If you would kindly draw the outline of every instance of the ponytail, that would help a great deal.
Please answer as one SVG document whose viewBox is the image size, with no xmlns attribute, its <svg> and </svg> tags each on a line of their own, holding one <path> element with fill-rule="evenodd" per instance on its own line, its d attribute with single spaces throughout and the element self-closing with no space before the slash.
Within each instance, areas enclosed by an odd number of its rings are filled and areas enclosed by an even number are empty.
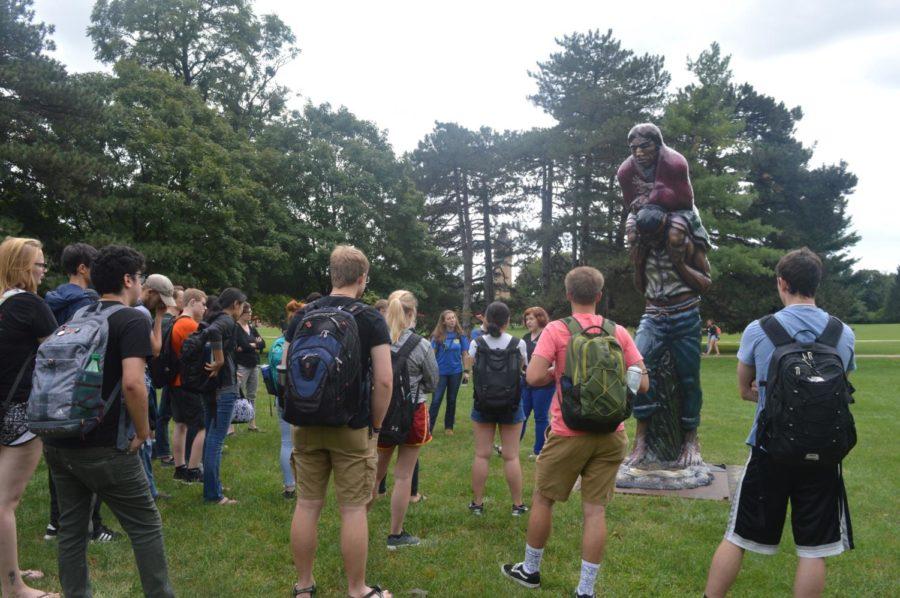
<svg viewBox="0 0 900 598">
<path fill-rule="evenodd" d="M 484 315 L 485 325 L 485 329 L 488 335 L 495 338 L 499 338 L 502 333 L 501 329 L 509 323 L 510 315 L 510 311 L 507 305 L 502 302 L 497 301 L 490 304 L 485 311 Z"/>
<path fill-rule="evenodd" d="M 411 292 L 404 290 L 399 290 L 392 292 L 388 299 L 388 304 L 386 312 L 386 319 L 389 329 L 392 342 L 397 343 L 404 330 L 409 328 L 410 320 L 415 317 L 417 306 L 417 301 Z"/>
</svg>

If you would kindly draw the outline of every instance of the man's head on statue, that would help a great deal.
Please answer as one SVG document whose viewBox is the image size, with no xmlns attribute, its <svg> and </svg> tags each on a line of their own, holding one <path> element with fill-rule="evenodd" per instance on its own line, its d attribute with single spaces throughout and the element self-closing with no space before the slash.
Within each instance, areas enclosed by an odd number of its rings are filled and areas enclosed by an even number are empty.
<svg viewBox="0 0 900 598">
<path fill-rule="evenodd" d="M 660 147 L 664 145 L 661 132 L 657 126 L 651 123 L 642 123 L 634 126 L 629 132 L 628 137 L 629 147 L 632 155 L 639 165 L 645 168 L 649 167 L 655 164 L 658 156 Z"/>
</svg>

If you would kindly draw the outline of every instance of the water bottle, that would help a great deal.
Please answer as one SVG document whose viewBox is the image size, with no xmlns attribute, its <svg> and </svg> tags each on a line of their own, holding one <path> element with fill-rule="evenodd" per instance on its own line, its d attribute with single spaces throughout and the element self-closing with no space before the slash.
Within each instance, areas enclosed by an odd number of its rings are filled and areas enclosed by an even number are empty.
<svg viewBox="0 0 900 598">
<path fill-rule="evenodd" d="M 632 394 L 636 394 L 640 386 L 642 375 L 642 370 L 640 366 L 636 365 L 632 365 L 627 369 L 626 376 L 626 385 Z"/>
<path fill-rule="evenodd" d="M 85 369 L 85 372 L 94 373 L 100 374 L 100 355 L 97 353 L 92 353 L 90 357 L 89 362 Z"/>
<path fill-rule="evenodd" d="M 206 342 L 204 346 L 204 359 L 207 364 L 213 365 L 215 361 L 214 355 L 213 354 L 212 347 L 210 342 Z"/>
</svg>

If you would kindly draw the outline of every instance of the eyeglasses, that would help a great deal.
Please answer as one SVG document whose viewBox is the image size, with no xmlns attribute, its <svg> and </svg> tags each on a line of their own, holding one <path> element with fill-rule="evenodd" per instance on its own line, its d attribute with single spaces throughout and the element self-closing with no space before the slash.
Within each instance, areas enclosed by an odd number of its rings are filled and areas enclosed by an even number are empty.
<svg viewBox="0 0 900 598">
<path fill-rule="evenodd" d="M 44 270 L 45 271 L 49 270 L 49 266 L 45 263 L 43 262 L 35 262 L 34 266 L 38 267 Z"/>
</svg>

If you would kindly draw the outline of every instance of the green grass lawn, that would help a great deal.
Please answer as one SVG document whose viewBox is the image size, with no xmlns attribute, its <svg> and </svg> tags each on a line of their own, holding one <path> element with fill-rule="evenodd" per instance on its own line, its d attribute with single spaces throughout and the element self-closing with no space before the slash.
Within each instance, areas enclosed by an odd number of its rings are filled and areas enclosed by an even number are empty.
<svg viewBox="0 0 900 598">
<path fill-rule="evenodd" d="M 161 505 L 170 573 L 179 596 L 203 597 L 287 596 L 295 577 L 288 544 L 292 504 L 281 497 L 281 480 L 277 461 L 279 438 L 277 422 L 263 397 L 258 404 L 261 434 L 240 433 L 228 439 L 223 464 L 223 482 L 241 503 L 229 508 L 203 505 L 200 485 L 184 486 L 171 481 L 172 469 L 154 465 L 159 487 L 175 497 Z M 435 441 L 422 450 L 421 485 L 429 500 L 410 507 L 405 527 L 427 541 L 424 546 L 391 553 L 384 547 L 389 521 L 389 503 L 380 499 L 370 515 L 369 582 L 382 584 L 402 596 L 418 588 L 433 596 L 525 596 L 531 593 L 500 577 L 499 564 L 522 558 L 527 518 L 513 519 L 499 457 L 493 460 L 483 519 L 468 515 L 470 465 L 473 451 L 470 423 L 471 386 L 464 386 L 457 412 L 457 435 L 445 437 L 439 424 Z M 898 449 L 900 367 L 895 359 L 866 359 L 852 377 L 857 391 L 855 410 L 860 442 L 844 464 L 857 550 L 829 560 L 827 596 L 895 596 L 900 583 L 900 546 L 897 523 L 899 466 Z M 709 561 L 726 525 L 729 503 L 721 502 L 617 495 L 608 511 L 609 540 L 597 587 L 604 596 L 700 596 Z M 701 437 L 704 458 L 711 463 L 744 464 L 748 452 L 743 444 L 755 407 L 736 398 L 733 358 L 711 358 L 702 362 L 705 399 Z M 47 473 L 43 462 L 30 483 L 17 514 L 21 567 L 42 569 L 49 575 L 40 588 L 58 589 L 56 545 L 42 540 L 48 509 Z M 577 496 L 557 508 L 554 529 L 544 560 L 541 596 L 563 596 L 578 583 L 581 519 Z M 140 585 L 127 539 L 110 544 L 89 546 L 89 557 L 95 597 L 141 596 Z M 766 597 L 789 595 L 796 560 L 788 524 L 781 552 L 775 557 L 748 556 L 733 595 Z M 338 542 L 338 514 L 332 499 L 321 518 L 316 576 L 321 596 L 346 596 Z M 521 452 L 527 494 L 533 487 L 533 462 L 526 459 L 534 434 L 530 428 Z M 105 520 L 115 529 L 121 528 L 104 507 Z"/>
</svg>

